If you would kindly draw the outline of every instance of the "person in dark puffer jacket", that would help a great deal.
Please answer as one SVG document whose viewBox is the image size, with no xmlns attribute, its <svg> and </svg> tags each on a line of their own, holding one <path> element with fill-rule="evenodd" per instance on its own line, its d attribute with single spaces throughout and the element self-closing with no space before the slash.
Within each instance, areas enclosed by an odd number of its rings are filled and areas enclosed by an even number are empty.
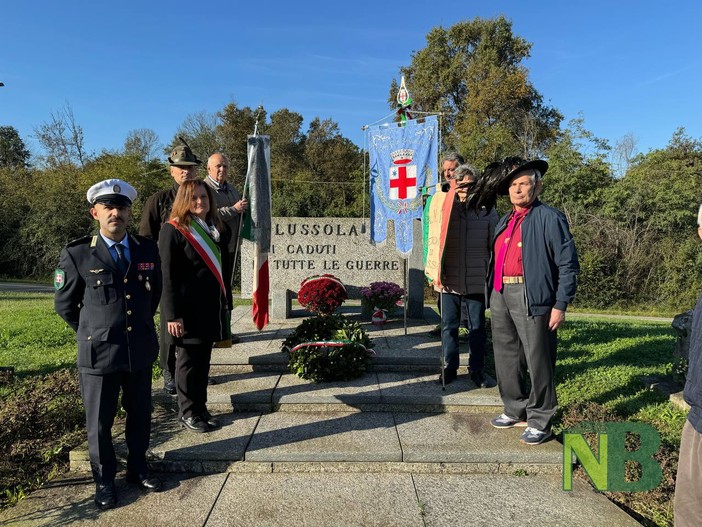
<svg viewBox="0 0 702 527">
<path fill-rule="evenodd" d="M 469 207 L 468 196 L 479 175 L 479 171 L 464 163 L 455 169 L 456 189 L 455 200 L 452 206 L 443 259 L 441 280 L 442 288 L 437 290 L 441 293 L 442 346 L 445 362 L 443 382 L 449 383 L 456 379 L 459 363 L 459 328 L 461 320 L 462 302 L 467 306 L 469 329 L 468 341 L 470 349 L 469 368 L 471 379 L 478 387 L 488 387 L 493 383 L 485 377 L 484 369 L 486 348 L 485 311 L 486 305 L 486 275 L 491 254 L 492 240 L 498 217 L 494 208 L 475 211 Z"/>
</svg>

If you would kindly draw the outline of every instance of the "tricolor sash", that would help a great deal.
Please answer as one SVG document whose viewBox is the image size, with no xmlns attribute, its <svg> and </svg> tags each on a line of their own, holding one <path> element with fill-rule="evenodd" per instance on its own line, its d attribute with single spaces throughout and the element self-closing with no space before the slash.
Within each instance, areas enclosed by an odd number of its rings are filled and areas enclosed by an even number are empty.
<svg viewBox="0 0 702 527">
<path fill-rule="evenodd" d="M 212 239 L 196 221 L 191 221 L 189 228 L 184 228 L 172 219 L 168 223 L 174 226 L 185 238 L 192 246 L 200 256 L 211 271 L 219 283 L 222 290 L 226 296 L 226 290 L 223 279 L 220 249 Z"/>
</svg>

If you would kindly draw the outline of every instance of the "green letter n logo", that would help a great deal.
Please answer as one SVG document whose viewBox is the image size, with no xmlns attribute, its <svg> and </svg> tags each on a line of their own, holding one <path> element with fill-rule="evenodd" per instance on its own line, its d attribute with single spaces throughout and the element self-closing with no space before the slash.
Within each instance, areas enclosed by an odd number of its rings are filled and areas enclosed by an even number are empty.
<svg viewBox="0 0 702 527">
<path fill-rule="evenodd" d="M 577 430 L 563 431 L 563 490 L 572 491 L 573 467 L 573 454 L 579 460 L 598 491 L 607 490 L 608 437 L 606 433 L 600 433 L 603 425 L 596 423 L 581 423 Z M 598 434 L 598 448 L 599 456 L 596 456 L 583 436 L 584 432 L 594 432 Z"/>
</svg>

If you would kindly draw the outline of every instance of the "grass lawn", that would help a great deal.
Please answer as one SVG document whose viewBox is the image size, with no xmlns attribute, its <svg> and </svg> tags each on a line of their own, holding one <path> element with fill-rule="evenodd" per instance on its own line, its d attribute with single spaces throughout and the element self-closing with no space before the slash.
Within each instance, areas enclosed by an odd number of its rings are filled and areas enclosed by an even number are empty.
<svg viewBox="0 0 702 527">
<path fill-rule="evenodd" d="M 0 298 L 0 366 L 14 366 L 17 374 L 21 376 L 45 374 L 63 368 L 75 368 L 76 352 L 75 332 L 56 314 L 53 308 L 53 295 L 44 293 L 8 293 L 2 292 Z"/>
<path fill-rule="evenodd" d="M 605 415 L 619 419 L 640 421 L 652 424 L 660 433 L 663 442 L 660 461 L 664 468 L 664 480 L 657 490 L 627 495 L 607 494 L 627 509 L 637 511 L 648 525 L 672 526 L 672 493 L 677 462 L 677 450 L 686 413 L 670 403 L 665 395 L 649 388 L 657 379 L 670 378 L 673 371 L 675 336 L 669 323 L 579 316 L 569 318 L 559 333 L 558 361 L 556 370 L 561 424 L 556 432 L 580 420 L 596 420 Z M 75 333 L 54 313 L 52 294 L 0 292 L 0 366 L 14 366 L 18 378 L 29 381 L 34 377 L 64 369 L 75 370 L 76 353 Z M 13 391 L 0 384 L 0 401 L 3 406 L 8 405 Z M 236 305 L 249 304 L 249 300 L 237 300 Z M 9 446 L 0 444 L 0 451 Z"/>
</svg>

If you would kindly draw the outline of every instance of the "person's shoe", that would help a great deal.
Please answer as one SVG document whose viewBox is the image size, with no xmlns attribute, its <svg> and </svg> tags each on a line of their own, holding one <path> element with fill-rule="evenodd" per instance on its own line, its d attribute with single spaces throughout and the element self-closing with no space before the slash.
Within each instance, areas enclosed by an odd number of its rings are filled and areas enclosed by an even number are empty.
<svg viewBox="0 0 702 527">
<path fill-rule="evenodd" d="M 167 371 L 163 371 L 164 386 L 164 390 L 167 394 L 172 395 L 176 395 L 176 388 L 173 376 Z"/>
<path fill-rule="evenodd" d="M 206 422 L 208 426 L 214 429 L 217 429 L 221 427 L 220 421 L 212 415 L 209 411 L 205 411 L 202 416 L 202 419 Z"/>
<path fill-rule="evenodd" d="M 214 377 L 208 376 L 207 381 L 207 385 L 215 385 L 217 384 L 217 380 Z"/>
<path fill-rule="evenodd" d="M 118 498 L 116 488 L 114 482 L 107 484 L 96 484 L 96 489 L 94 501 L 98 509 L 103 510 L 114 508 L 118 502 Z"/>
<path fill-rule="evenodd" d="M 210 428 L 206 421 L 204 421 L 201 417 L 197 416 L 191 417 L 183 417 L 179 418 L 180 425 L 187 430 L 198 433 L 203 433 L 208 432 Z"/>
<path fill-rule="evenodd" d="M 432 330 L 428 332 L 428 335 L 432 337 L 439 337 L 441 334 L 441 326 L 442 325 L 438 324 Z"/>
<path fill-rule="evenodd" d="M 552 432 L 550 429 L 546 431 L 539 430 L 531 427 L 527 427 L 520 437 L 520 442 L 529 445 L 538 445 L 542 443 L 548 439 L 552 436 Z"/>
<path fill-rule="evenodd" d="M 491 420 L 491 425 L 496 428 L 526 427 L 527 425 L 526 421 L 515 419 L 510 417 L 505 414 L 501 414 L 500 416 L 496 417 Z"/>
<path fill-rule="evenodd" d="M 471 372 L 470 377 L 474 384 L 479 388 L 490 388 L 495 386 L 495 382 L 490 378 L 486 376 L 483 372 Z"/>
<path fill-rule="evenodd" d="M 231 340 L 230 338 L 232 344 L 236 344 L 240 343 L 240 339 L 241 340 L 239 336 L 232 333 L 231 338 Z"/>
<path fill-rule="evenodd" d="M 126 477 L 127 483 L 137 485 L 143 490 L 150 492 L 159 492 L 163 487 L 161 480 L 148 472 L 140 474 L 127 472 Z"/>
<path fill-rule="evenodd" d="M 456 380 L 457 378 L 457 370 L 448 369 L 444 369 L 443 382 L 447 385 Z M 440 374 L 437 380 L 438 384 L 442 384 L 442 377 Z"/>
<path fill-rule="evenodd" d="M 461 342 L 467 342 L 469 338 L 469 329 L 465 327 L 459 327 L 458 332 L 458 340 Z"/>
</svg>

